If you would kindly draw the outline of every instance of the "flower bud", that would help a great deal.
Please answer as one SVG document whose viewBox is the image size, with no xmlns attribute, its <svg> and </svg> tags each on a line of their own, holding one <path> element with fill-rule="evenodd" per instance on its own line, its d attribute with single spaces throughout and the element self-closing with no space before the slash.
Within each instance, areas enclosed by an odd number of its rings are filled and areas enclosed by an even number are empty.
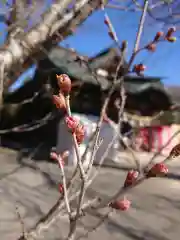
<svg viewBox="0 0 180 240">
<path fill-rule="evenodd" d="M 76 129 L 75 131 L 76 139 L 79 146 L 83 141 L 85 136 L 85 129 L 83 125 L 79 124 Z"/>
<path fill-rule="evenodd" d="M 53 152 L 50 153 L 50 158 L 57 161 L 58 160 L 58 156 L 57 153 Z"/>
<path fill-rule="evenodd" d="M 138 74 L 144 71 L 145 71 L 146 67 L 146 66 L 142 64 L 138 64 L 134 66 L 133 71 L 137 73 Z"/>
<path fill-rule="evenodd" d="M 123 200 L 118 200 L 111 203 L 108 205 L 114 209 L 118 210 L 125 211 L 129 209 L 131 205 L 131 202 L 128 200 L 124 198 Z"/>
<path fill-rule="evenodd" d="M 56 108 L 61 109 L 66 109 L 66 104 L 64 96 L 62 93 L 59 93 L 58 97 L 57 95 L 53 95 L 53 102 L 56 106 Z"/>
<path fill-rule="evenodd" d="M 158 31 L 160 32 L 157 32 L 153 41 L 156 42 L 160 40 L 160 38 L 164 36 L 164 33 L 162 31 Z"/>
<path fill-rule="evenodd" d="M 64 192 L 64 188 L 63 184 L 59 183 L 58 186 L 58 188 L 59 192 L 63 194 Z"/>
<path fill-rule="evenodd" d="M 139 174 L 139 172 L 134 170 L 132 170 L 128 172 L 124 183 L 124 187 L 126 187 L 130 186 L 134 183 L 135 183 L 138 178 Z"/>
<path fill-rule="evenodd" d="M 170 29 L 169 27 L 167 34 L 166 33 L 166 38 L 170 38 L 172 35 L 176 30 L 176 28 L 175 27 L 171 27 Z"/>
<path fill-rule="evenodd" d="M 147 177 L 158 177 L 166 175 L 168 173 L 168 169 L 164 163 L 158 163 L 153 166 L 152 167 L 148 172 L 147 175 Z"/>
<path fill-rule="evenodd" d="M 62 75 L 56 75 L 57 79 L 57 82 L 60 89 L 65 95 L 69 95 L 69 94 L 71 90 L 71 80 L 68 75 L 64 74 L 60 74 Z"/>
<path fill-rule="evenodd" d="M 156 44 L 150 43 L 152 44 L 147 45 L 146 49 L 152 52 L 154 52 L 156 49 Z"/>
<path fill-rule="evenodd" d="M 65 119 L 65 121 L 69 130 L 73 133 L 75 133 L 76 129 L 79 124 L 79 122 L 72 116 L 67 116 Z"/>
</svg>

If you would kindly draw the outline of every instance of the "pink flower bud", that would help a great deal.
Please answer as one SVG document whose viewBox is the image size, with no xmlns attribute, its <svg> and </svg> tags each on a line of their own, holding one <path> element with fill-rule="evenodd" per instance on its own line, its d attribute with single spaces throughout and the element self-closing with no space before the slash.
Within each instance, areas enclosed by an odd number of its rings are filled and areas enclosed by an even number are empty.
<svg viewBox="0 0 180 240">
<path fill-rule="evenodd" d="M 57 153 L 53 152 L 50 153 L 50 158 L 54 160 L 58 160 L 58 156 Z"/>
<path fill-rule="evenodd" d="M 65 119 L 65 121 L 69 130 L 73 133 L 75 133 L 75 131 L 79 123 L 73 116 L 67 116 Z"/>
<path fill-rule="evenodd" d="M 163 163 L 158 163 L 153 166 L 152 167 L 148 172 L 147 175 L 147 177 L 157 177 L 166 175 L 168 173 L 168 169 L 166 165 Z"/>
<path fill-rule="evenodd" d="M 131 206 L 131 202 L 128 200 L 124 198 L 123 200 L 118 200 L 111 203 L 108 205 L 114 209 L 123 211 L 127 211 L 130 207 Z"/>
<path fill-rule="evenodd" d="M 83 125 L 79 124 L 76 129 L 75 132 L 77 142 L 79 145 L 83 142 L 85 135 L 85 129 Z"/>
<path fill-rule="evenodd" d="M 66 109 L 66 106 L 65 99 L 62 93 L 59 93 L 58 97 L 57 95 L 53 95 L 53 102 L 56 106 L 56 108 L 61 109 Z"/>
<path fill-rule="evenodd" d="M 59 192 L 63 194 L 64 192 L 64 188 L 63 184 L 59 183 L 58 186 L 58 188 Z"/>
<path fill-rule="evenodd" d="M 130 186 L 137 180 L 139 176 L 139 172 L 134 170 L 132 170 L 128 172 L 124 183 L 124 187 L 126 187 Z"/>
</svg>

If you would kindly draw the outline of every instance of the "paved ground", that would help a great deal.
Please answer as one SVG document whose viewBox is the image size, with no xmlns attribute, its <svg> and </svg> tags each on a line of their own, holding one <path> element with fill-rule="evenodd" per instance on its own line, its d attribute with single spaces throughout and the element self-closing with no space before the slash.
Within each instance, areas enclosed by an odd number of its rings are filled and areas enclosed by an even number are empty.
<svg viewBox="0 0 180 240">
<path fill-rule="evenodd" d="M 180 230 L 180 184 L 179 180 L 180 166 L 179 160 L 171 164 L 169 178 L 163 179 L 152 179 L 145 182 L 133 190 L 127 197 L 133 201 L 132 208 L 127 212 L 114 212 L 109 218 L 96 232 L 89 234 L 88 239 L 91 240 L 97 239 L 110 240 L 179 240 Z M 0 160 L 1 162 L 0 173 L 0 235 L 2 240 L 16 240 L 20 234 L 21 230 L 21 226 L 17 218 L 15 207 L 17 205 L 23 218 L 27 228 L 31 227 L 42 215 L 46 213 L 59 196 L 57 189 L 57 184 L 60 178 L 59 170 L 56 165 L 46 161 L 31 161 L 29 158 L 19 159 L 17 153 L 5 150 L 0 152 Z M 97 195 L 104 196 L 111 195 L 123 181 L 126 171 L 120 168 L 130 167 L 130 162 L 127 154 L 121 154 L 121 162 L 119 169 L 111 168 L 103 168 L 100 172 L 100 174 L 96 181 L 89 191 L 87 196 L 92 197 Z M 66 220 L 62 216 L 48 231 L 44 231 L 39 239 L 52 240 L 61 239 L 66 234 L 68 227 Z M 97 212 L 96 216 L 89 215 L 82 220 L 79 224 L 79 235 L 96 224 L 101 214 Z M 140 159 L 144 162 L 149 159 L 149 155 L 143 154 Z"/>
</svg>

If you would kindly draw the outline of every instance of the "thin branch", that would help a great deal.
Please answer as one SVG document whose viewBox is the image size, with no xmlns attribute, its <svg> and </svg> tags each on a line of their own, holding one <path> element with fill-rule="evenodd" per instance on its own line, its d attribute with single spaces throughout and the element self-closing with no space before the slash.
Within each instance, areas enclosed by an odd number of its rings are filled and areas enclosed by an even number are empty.
<svg viewBox="0 0 180 240">
<path fill-rule="evenodd" d="M 149 2 L 150 1 L 146 0 L 144 1 L 144 5 L 142 13 L 139 24 L 138 31 L 136 37 L 136 39 L 132 55 L 128 64 L 128 69 L 129 69 L 134 60 L 135 57 L 137 52 L 138 52 L 139 48 L 140 41 L 143 30 L 144 25 L 145 21 L 145 19 L 147 12 Z"/>
<path fill-rule="evenodd" d="M 61 170 L 63 183 L 63 190 L 65 205 L 66 203 L 67 212 L 69 216 L 69 220 L 71 220 L 71 211 L 69 202 L 68 197 L 67 186 L 66 182 L 66 178 L 63 164 L 62 163 L 62 157 L 60 156 L 58 156 L 58 163 Z"/>
<path fill-rule="evenodd" d="M 76 240 L 79 240 L 83 238 L 87 238 L 88 237 L 90 233 L 95 232 L 104 222 L 105 224 L 105 221 L 109 218 L 111 213 L 112 213 L 112 209 L 109 209 L 107 213 L 105 215 L 101 216 L 101 217 L 97 224 L 89 229 L 88 230 L 87 232 L 79 236 Z"/>
<path fill-rule="evenodd" d="M 25 226 L 24 222 L 22 218 L 17 205 L 15 205 L 15 208 L 18 219 L 21 225 L 22 234 L 25 240 L 28 240 L 27 232 Z"/>
</svg>

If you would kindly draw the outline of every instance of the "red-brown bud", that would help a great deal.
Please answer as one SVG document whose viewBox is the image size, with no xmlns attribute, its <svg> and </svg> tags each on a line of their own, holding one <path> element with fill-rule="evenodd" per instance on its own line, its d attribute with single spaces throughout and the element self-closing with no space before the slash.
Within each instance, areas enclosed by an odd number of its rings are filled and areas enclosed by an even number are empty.
<svg viewBox="0 0 180 240">
<path fill-rule="evenodd" d="M 176 30 L 176 28 L 174 27 L 170 27 L 172 28 L 169 28 L 167 33 L 165 37 L 166 39 L 172 37 L 172 35 Z"/>
<path fill-rule="evenodd" d="M 56 75 L 58 85 L 60 89 L 65 95 L 69 95 L 69 94 L 71 90 L 71 80 L 68 75 L 64 74 L 60 74 L 62 75 Z"/>
<path fill-rule="evenodd" d="M 157 32 L 155 37 L 153 41 L 156 42 L 160 40 L 160 38 L 164 36 L 164 32 L 160 31 L 158 32 Z"/>
<path fill-rule="evenodd" d="M 147 50 L 154 52 L 156 49 L 156 44 L 152 43 L 151 43 L 149 44 L 148 44 L 146 48 L 147 48 Z"/>
<path fill-rule="evenodd" d="M 134 66 L 133 71 L 139 74 L 140 73 L 144 71 L 145 71 L 146 67 L 146 66 L 142 64 L 138 64 Z"/>
</svg>

